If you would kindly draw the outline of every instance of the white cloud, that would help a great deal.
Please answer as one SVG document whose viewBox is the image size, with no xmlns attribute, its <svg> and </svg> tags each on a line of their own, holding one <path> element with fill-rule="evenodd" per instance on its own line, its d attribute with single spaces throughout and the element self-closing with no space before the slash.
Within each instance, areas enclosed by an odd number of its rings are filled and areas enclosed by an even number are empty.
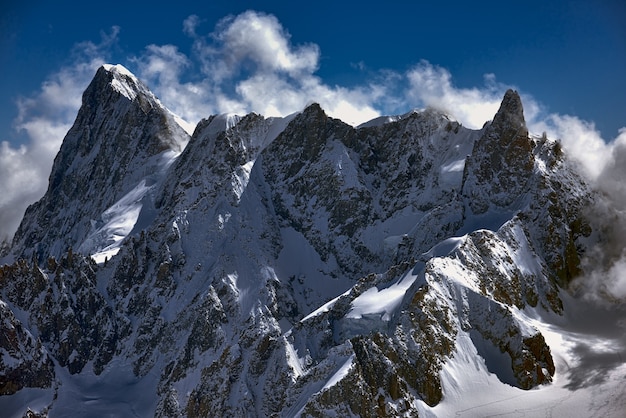
<svg viewBox="0 0 626 418">
<path fill-rule="evenodd" d="M 602 170 L 597 178 L 597 182 L 598 188 L 602 190 L 606 195 L 611 197 L 616 207 L 620 210 L 626 212 L 626 182 L 623 180 L 626 179 L 626 127 L 620 129 L 618 136 L 610 145 L 611 151 L 610 158 L 607 158 L 606 162 L 603 166 Z"/>
<path fill-rule="evenodd" d="M 187 57 L 172 45 L 149 45 L 140 56 L 133 59 L 138 68 L 138 76 L 146 82 L 172 111 L 192 123 L 216 113 L 237 113 L 244 114 L 252 111 L 268 116 L 283 116 L 303 109 L 308 103 L 317 102 L 331 115 L 354 125 L 380 115 L 373 102 L 382 96 L 380 87 L 368 86 L 351 89 L 326 85 L 314 74 L 319 65 L 319 48 L 315 44 L 293 45 L 289 34 L 274 16 L 252 11 L 248 11 L 235 17 L 225 18 L 217 24 L 215 31 L 206 36 L 198 35 L 199 18 L 193 14 L 183 22 L 183 31 L 193 39 L 193 54 Z M 192 73 L 196 62 L 200 66 L 202 77 Z"/>
<path fill-rule="evenodd" d="M 225 62 L 231 75 L 241 70 L 250 61 L 256 66 L 256 70 L 260 72 L 283 72 L 293 77 L 297 77 L 301 74 L 311 74 L 318 68 L 319 48 L 314 44 L 308 44 L 295 47 L 290 44 L 290 35 L 284 29 L 276 17 L 253 11 L 247 11 L 234 18 L 230 17 L 223 20 L 218 24 L 218 29 L 213 35 L 220 45 L 216 55 L 219 61 Z"/>
<path fill-rule="evenodd" d="M 189 15 L 183 22 L 183 32 L 187 35 L 191 37 L 196 37 L 196 29 L 197 27 L 200 23 L 200 18 L 196 15 Z"/>
<path fill-rule="evenodd" d="M 453 85 L 450 71 L 434 65 L 426 61 L 422 61 L 407 73 L 409 88 L 407 92 L 407 100 L 417 106 L 426 106 L 439 109 L 453 116 L 467 126 L 471 128 L 477 129 L 483 126 L 485 122 L 492 119 L 498 109 L 507 86 L 497 83 L 494 75 L 485 75 L 485 85 L 480 88 L 458 88 Z"/>
<path fill-rule="evenodd" d="M 203 83 L 183 82 L 184 73 L 192 67 L 193 63 L 186 55 L 180 52 L 175 45 L 148 45 L 140 56 L 131 58 L 131 62 L 137 67 L 137 75 L 142 80 L 156 93 L 166 107 L 190 122 L 196 123 L 202 118 L 208 116 L 216 111 L 211 87 Z"/>
<path fill-rule="evenodd" d="M 379 116 L 380 112 L 373 107 L 372 100 L 373 92 L 368 89 L 349 89 L 338 87 L 331 88 L 322 83 L 318 78 L 310 75 L 302 78 L 298 83 L 293 83 L 275 74 L 260 74 L 237 83 L 237 91 L 240 95 L 243 102 L 256 111 L 265 115 L 285 115 L 302 109 L 310 102 L 318 102 L 329 116 L 340 118 L 347 123 L 355 125 Z"/>
<path fill-rule="evenodd" d="M 626 300 L 626 257 L 622 257 L 615 262 L 609 269 L 607 273 L 607 276 L 604 280 L 607 292 L 612 298 L 620 300 Z"/>
<path fill-rule="evenodd" d="M 595 128 L 594 124 L 570 115 L 549 114 L 542 119 L 532 121 L 531 129 L 537 132 L 546 132 L 549 137 L 560 140 L 566 152 L 577 162 L 578 162 L 587 178 L 593 181 L 597 179 L 606 163 L 611 159 L 611 150 L 615 142 L 610 143 L 601 137 L 600 132 Z"/>
</svg>

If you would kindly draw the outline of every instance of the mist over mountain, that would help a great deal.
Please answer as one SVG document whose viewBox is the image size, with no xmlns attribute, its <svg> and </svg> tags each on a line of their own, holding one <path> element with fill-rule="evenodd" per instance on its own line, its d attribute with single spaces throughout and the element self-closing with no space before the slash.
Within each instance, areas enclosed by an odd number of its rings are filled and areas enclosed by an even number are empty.
<svg viewBox="0 0 626 418">
<path fill-rule="evenodd" d="M 618 417 L 626 408 L 624 349 L 624 244 L 626 194 L 621 183 L 623 147 L 614 147 L 613 161 L 593 182 L 586 177 L 559 141 L 529 134 L 519 93 L 507 90 L 497 114 L 480 129 L 469 129 L 440 111 L 428 109 L 378 118 L 355 127 L 330 117 L 316 102 L 287 117 L 221 114 L 201 119 L 191 136 L 141 81 L 122 66 L 103 65 L 83 95 L 82 106 L 54 162 L 46 195 L 28 208 L 0 269 L 0 407 L 10 416 L 378 416 L 476 416 L 521 413 L 531 416 L 574 413 Z"/>
</svg>

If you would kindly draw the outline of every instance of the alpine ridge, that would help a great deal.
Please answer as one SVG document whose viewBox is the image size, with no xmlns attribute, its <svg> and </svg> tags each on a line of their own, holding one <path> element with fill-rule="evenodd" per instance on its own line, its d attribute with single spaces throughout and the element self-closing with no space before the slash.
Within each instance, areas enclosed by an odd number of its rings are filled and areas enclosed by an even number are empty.
<svg viewBox="0 0 626 418">
<path fill-rule="evenodd" d="M 200 121 L 190 137 L 147 87 L 122 66 L 101 66 L 83 96 L 82 107 L 55 160 L 46 195 L 28 209 L 0 270 L 0 407 L 10 416 L 87 416 L 120 415 L 168 417 L 443 416 L 463 410 L 463 391 L 497 389 L 494 401 L 525 396 L 560 396 L 568 374 L 563 352 L 554 342 L 560 320 L 571 306 L 567 284 L 581 273 L 581 257 L 602 237 L 584 216 L 595 193 L 570 164 L 558 141 L 529 134 L 519 93 L 508 90 L 496 115 L 480 130 L 471 130 L 433 108 L 352 126 L 328 116 L 317 103 L 286 117 L 214 115 Z M 609 416 L 624 404 L 607 402 Z"/>
</svg>

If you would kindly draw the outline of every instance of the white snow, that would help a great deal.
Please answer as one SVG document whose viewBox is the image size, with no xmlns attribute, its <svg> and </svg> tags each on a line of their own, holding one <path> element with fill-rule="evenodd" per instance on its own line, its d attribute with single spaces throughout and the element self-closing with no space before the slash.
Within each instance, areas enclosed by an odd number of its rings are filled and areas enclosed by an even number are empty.
<svg viewBox="0 0 626 418">
<path fill-rule="evenodd" d="M 331 377 L 326 383 L 322 389 L 323 390 L 327 389 L 335 385 L 347 375 L 350 370 L 353 366 L 354 359 L 355 355 L 353 353 L 345 362 Z"/>
<path fill-rule="evenodd" d="M 440 170 L 442 174 L 443 173 L 453 172 L 457 172 L 461 171 L 462 172 L 465 166 L 465 159 L 460 159 L 451 162 L 442 166 Z"/>
<path fill-rule="evenodd" d="M 460 237 L 452 237 L 444 240 L 434 246 L 427 252 L 422 254 L 422 256 L 428 259 L 436 257 L 442 257 L 447 255 L 458 248 L 466 239 L 467 235 Z"/>
<path fill-rule="evenodd" d="M 349 290 L 353 283 L 348 278 L 333 278 L 328 270 L 328 263 L 323 262 L 319 255 L 303 235 L 292 228 L 283 228 L 281 232 L 283 246 L 276 263 L 276 273 L 280 278 L 292 280 L 294 287 L 301 291 L 295 292 L 294 297 L 300 298 L 299 303 L 303 306 L 308 306 L 312 312 L 304 318 L 309 318 L 323 312 L 327 311 L 338 298 L 337 296 Z M 303 293 L 307 294 L 306 299 Z"/>
<path fill-rule="evenodd" d="M 519 268 L 522 273 L 529 274 L 533 274 L 539 277 L 542 273 L 542 268 L 540 263 L 536 256 L 529 246 L 528 240 L 521 226 L 517 222 L 510 228 L 515 237 L 515 241 L 519 244 L 519 247 L 509 251 L 516 267 Z"/>
<path fill-rule="evenodd" d="M 432 408 L 419 401 L 420 416 L 431 417 L 457 416 L 468 417 L 559 417 L 563 416 L 582 417 L 598 416 L 614 418 L 623 418 L 626 410 L 626 356 L 622 356 L 626 341 L 622 329 L 624 307 L 595 306 L 592 302 L 573 298 L 562 291 L 561 296 L 564 302 L 565 316 L 549 313 L 539 308 L 527 308 L 523 311 L 512 308 L 513 317 L 525 336 L 540 330 L 550 348 L 555 363 L 556 371 L 551 384 L 546 384 L 531 390 L 523 390 L 512 385 L 514 380 L 510 370 L 510 358 L 473 330 L 458 332 L 453 353 L 445 362 L 440 374 L 442 382 L 443 401 Z M 454 284 L 461 306 L 466 298 L 461 290 L 470 280 L 459 279 Z M 429 282 L 432 287 L 441 288 L 445 283 Z M 446 265 L 443 259 L 435 259 L 436 265 Z M 444 276 L 453 277 L 455 272 L 448 269 Z"/>
<path fill-rule="evenodd" d="M 347 147 L 343 143 L 338 140 L 333 140 L 328 144 L 322 157 L 324 159 L 334 163 L 334 167 L 335 175 L 340 182 L 342 191 L 354 188 L 358 189 L 363 187 L 358 177 L 358 171 Z"/>
<path fill-rule="evenodd" d="M 102 221 L 104 225 L 98 229 L 87 238 L 79 248 L 79 252 L 91 254 L 93 259 L 98 263 L 104 262 L 105 257 L 110 257 L 116 254 L 121 246 L 122 241 L 132 230 L 139 216 L 142 206 L 142 199 L 150 188 L 146 186 L 145 180 L 142 180 L 137 186 L 104 212 L 101 216 Z"/>
<path fill-rule="evenodd" d="M 305 374 L 305 371 L 303 363 L 299 357 L 295 349 L 291 343 L 286 339 L 288 338 L 282 337 L 285 344 L 286 350 L 286 355 L 289 366 L 291 367 L 295 374 L 296 379 L 297 378 Z"/>
<path fill-rule="evenodd" d="M 10 396 L 0 396 L 0 409 L 2 417 L 11 418 L 24 418 L 27 407 L 34 411 L 41 411 L 52 403 L 54 395 L 54 389 L 50 388 L 45 389 L 35 388 L 24 388 Z"/>
<path fill-rule="evenodd" d="M 134 231 L 148 227 L 157 213 L 154 209 L 151 195 L 156 186 L 160 184 L 167 170 L 180 154 L 173 151 L 166 151 L 149 159 L 142 171 L 143 177 L 134 187 L 110 207 L 103 212 L 98 220 L 92 220 L 92 228 L 90 233 L 77 250 L 84 254 L 90 254 L 96 263 L 100 264 L 117 254 L 126 237 Z"/>
<path fill-rule="evenodd" d="M 234 173 L 233 172 L 231 185 L 234 192 L 239 202 L 241 196 L 245 190 L 248 183 L 250 177 L 250 173 L 255 162 L 254 160 L 240 166 Z"/>
<path fill-rule="evenodd" d="M 175 114 L 172 114 L 176 123 L 184 129 L 187 134 L 192 135 L 194 131 L 197 124 L 192 123 L 187 121 L 181 117 Z"/>
<path fill-rule="evenodd" d="M 383 321 L 389 321 L 402 300 L 406 292 L 418 276 L 411 273 L 407 273 L 395 283 L 388 287 L 380 290 L 375 285 L 353 300 L 351 309 L 345 318 L 360 319 L 365 316 L 379 315 Z"/>
<path fill-rule="evenodd" d="M 112 87 L 131 101 L 135 99 L 137 95 L 136 87 L 128 85 L 126 80 L 121 79 L 120 75 L 131 79 L 133 83 L 137 86 L 138 82 L 135 76 L 127 69 L 123 66 L 119 64 L 115 65 L 108 64 L 104 64 L 103 67 L 108 71 L 114 74 L 114 78 L 111 82 Z"/>
<path fill-rule="evenodd" d="M 120 64 L 103 64 L 102 66 L 108 71 L 124 75 L 131 78 L 131 79 L 136 80 L 136 79 L 135 75 L 131 72 L 124 66 Z"/>
<path fill-rule="evenodd" d="M 131 100 L 135 99 L 136 95 L 136 91 L 135 90 L 119 80 L 118 78 L 114 78 L 111 82 L 111 84 L 115 89 L 126 97 L 130 100 Z"/>
<path fill-rule="evenodd" d="M 327 312 L 332 308 L 341 297 L 346 295 L 350 293 L 351 289 L 338 296 L 332 299 L 321 306 L 317 309 L 307 315 L 303 318 L 302 318 L 300 322 L 304 322 L 311 318 Z"/>
<path fill-rule="evenodd" d="M 57 367 L 56 372 L 62 383 L 63 390 L 59 392 L 58 398 L 55 402 L 49 413 L 50 418 L 71 416 L 76 417 L 119 416 L 120 411 L 124 411 L 124 415 L 130 417 L 140 417 L 153 415 L 156 408 L 157 399 L 156 394 L 156 385 L 159 377 L 150 374 L 142 378 L 138 378 L 132 374 L 132 364 L 122 364 L 118 360 L 114 360 L 101 375 L 97 376 L 92 372 L 85 370 L 79 375 L 71 375 L 64 369 Z M 84 369 L 90 369 L 89 365 Z"/>
<path fill-rule="evenodd" d="M 571 351 L 571 346 L 577 344 L 567 334 L 556 329 L 550 330 L 540 324 L 535 324 L 541 328 L 555 358 L 557 372 L 552 384 L 541 386 L 532 390 L 523 390 L 500 381 L 495 374 L 489 372 L 482 357 L 478 353 L 474 344 L 468 333 L 462 331 L 458 334 L 454 353 L 444 366 L 441 374 L 444 400 L 434 408 L 420 402 L 420 416 L 431 417 L 457 416 L 470 417 L 485 417 L 489 416 L 508 417 L 593 417 L 622 418 L 626 410 L 626 387 L 623 383 L 626 376 L 626 363 L 608 371 L 600 382 L 583 387 L 575 388 L 568 386 L 571 382 L 566 373 L 577 362 Z"/>
<path fill-rule="evenodd" d="M 396 122 L 409 116 L 414 113 L 418 113 L 424 111 L 424 109 L 414 109 L 402 115 L 384 116 L 379 116 L 363 123 L 357 126 L 357 128 L 378 127 L 388 123 Z"/>
<path fill-rule="evenodd" d="M 204 133 L 208 138 L 212 138 L 216 137 L 219 133 L 227 130 L 233 127 L 241 120 L 241 116 L 233 113 L 225 113 L 214 116 L 209 125 L 205 129 Z"/>
</svg>

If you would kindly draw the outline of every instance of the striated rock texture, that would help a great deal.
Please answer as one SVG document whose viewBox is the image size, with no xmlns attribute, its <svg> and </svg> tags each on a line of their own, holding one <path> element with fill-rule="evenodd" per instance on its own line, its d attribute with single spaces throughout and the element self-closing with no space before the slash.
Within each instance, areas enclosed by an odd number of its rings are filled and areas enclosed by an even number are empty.
<svg viewBox="0 0 626 418">
<path fill-rule="evenodd" d="M 469 341 L 477 354 L 474 361 L 506 383 L 526 390 L 551 382 L 556 365 L 546 340 L 524 309 L 561 314 L 560 288 L 578 273 L 580 257 L 593 238 L 582 211 L 593 194 L 568 164 L 556 141 L 528 135 L 519 94 L 508 90 L 497 114 L 482 130 L 473 131 L 431 108 L 354 127 L 327 116 L 317 103 L 285 118 L 266 118 L 258 114 L 212 116 L 200 122 L 190 139 L 153 95 L 123 67 L 101 67 L 84 95 L 83 106 L 55 161 L 47 194 L 27 212 L 0 275 L 2 322 L 0 389 L 5 397 L 29 387 L 52 388 L 45 411 L 52 417 L 86 398 L 90 415 L 117 414 L 131 407 L 143 416 L 414 416 L 444 400 L 443 370 Z M 492 366 L 493 353 L 509 360 L 506 368 Z M 86 384 L 76 389 L 73 378 Z"/>
</svg>

